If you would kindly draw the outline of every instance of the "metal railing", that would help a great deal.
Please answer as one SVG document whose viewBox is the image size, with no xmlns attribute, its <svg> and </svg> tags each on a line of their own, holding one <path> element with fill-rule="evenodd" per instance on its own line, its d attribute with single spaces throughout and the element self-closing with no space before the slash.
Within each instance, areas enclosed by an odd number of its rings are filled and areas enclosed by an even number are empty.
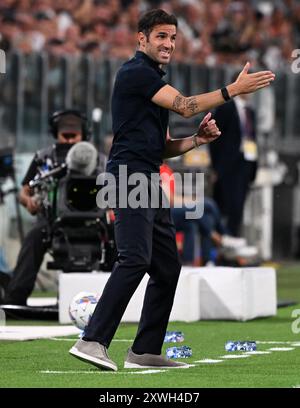
<svg viewBox="0 0 300 408">
<path fill-rule="evenodd" d="M 18 152 L 32 152 L 45 145 L 49 144 L 48 129 L 48 117 L 49 113 L 60 109 L 72 107 L 80 109 L 86 112 L 91 119 L 93 108 L 100 108 L 103 112 L 101 124 L 94 122 L 94 140 L 99 145 L 105 135 L 111 132 L 110 98 L 115 75 L 122 62 L 114 60 L 95 60 L 89 56 L 75 57 L 64 56 L 60 57 L 51 56 L 45 53 L 24 55 L 17 53 L 7 54 L 6 63 L 6 73 L 0 75 L 0 126 L 1 132 L 0 145 L 13 144 Z M 276 110 L 275 114 L 276 122 L 269 141 L 279 151 L 288 151 L 299 154 L 300 150 L 300 123 L 298 119 L 300 115 L 300 74 L 295 74 L 287 68 L 283 71 L 277 72 L 276 80 L 272 86 L 275 95 L 276 105 Z M 226 66 L 214 68 L 202 65 L 192 65 L 172 63 L 168 68 L 167 80 L 184 94 L 189 95 L 206 92 L 220 87 L 229 82 L 234 68 Z M 180 134 L 180 128 L 196 126 L 200 119 L 182 120 L 177 114 L 171 114 L 171 130 Z M 258 106 L 264 103 L 263 98 L 259 98 Z"/>
</svg>

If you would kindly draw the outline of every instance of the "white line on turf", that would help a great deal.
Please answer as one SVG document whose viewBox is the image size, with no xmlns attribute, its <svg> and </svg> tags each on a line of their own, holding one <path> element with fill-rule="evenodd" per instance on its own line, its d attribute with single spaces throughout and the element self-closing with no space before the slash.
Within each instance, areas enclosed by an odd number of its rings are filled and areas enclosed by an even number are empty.
<svg viewBox="0 0 300 408">
<path fill-rule="evenodd" d="M 245 354 L 254 355 L 254 354 L 256 355 L 271 354 L 271 351 L 247 351 L 249 352 L 245 352 Z"/>
<path fill-rule="evenodd" d="M 257 344 L 289 344 L 294 343 L 294 341 L 256 341 Z M 299 344 L 300 346 L 300 343 Z"/>
<path fill-rule="evenodd" d="M 162 370 L 148 369 L 150 370 L 138 371 L 130 372 L 126 372 L 126 374 L 151 374 L 165 372 L 169 370 Z"/>
<path fill-rule="evenodd" d="M 242 354 L 240 355 L 224 355 L 219 357 L 219 358 L 224 359 L 233 359 L 246 358 L 251 356 L 248 354 Z"/>
<path fill-rule="evenodd" d="M 295 348 L 291 347 L 272 347 L 274 348 L 270 348 L 267 350 L 274 351 L 288 351 L 295 350 Z"/>
<path fill-rule="evenodd" d="M 222 362 L 224 360 L 212 359 L 202 359 L 204 360 L 200 360 L 194 361 L 194 363 L 198 363 L 211 364 Z"/>
<path fill-rule="evenodd" d="M 66 338 L 68 339 L 63 338 L 59 338 L 51 337 L 53 338 L 49 338 L 49 340 L 59 341 L 63 341 L 72 342 L 79 340 L 79 337 L 75 338 Z"/>
<path fill-rule="evenodd" d="M 70 370 L 63 371 L 57 370 L 45 370 L 39 371 L 39 373 L 44 374 L 63 374 L 61 375 L 68 374 L 112 374 L 116 375 L 117 374 L 121 375 L 124 374 L 124 375 L 131 374 L 154 374 L 164 372 L 169 370 L 160 370 L 150 369 L 152 370 L 148 370 L 138 371 L 140 370 L 134 371 L 119 372 L 107 371 L 103 371 L 99 370 L 99 371 Z"/>
<path fill-rule="evenodd" d="M 291 342 L 288 341 L 256 341 L 257 344 L 287 344 Z"/>
</svg>

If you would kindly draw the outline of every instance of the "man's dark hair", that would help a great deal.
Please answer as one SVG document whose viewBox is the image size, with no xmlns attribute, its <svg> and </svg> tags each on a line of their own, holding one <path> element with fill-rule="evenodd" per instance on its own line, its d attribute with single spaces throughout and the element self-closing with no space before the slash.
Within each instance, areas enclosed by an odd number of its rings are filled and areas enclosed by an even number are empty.
<svg viewBox="0 0 300 408">
<path fill-rule="evenodd" d="M 154 27 L 161 24 L 175 25 L 177 29 L 178 24 L 177 19 L 174 15 L 171 15 L 160 9 L 154 9 L 150 11 L 149 11 L 140 18 L 138 25 L 138 32 L 142 32 L 146 35 L 147 39 L 148 39 L 151 32 Z"/>
</svg>

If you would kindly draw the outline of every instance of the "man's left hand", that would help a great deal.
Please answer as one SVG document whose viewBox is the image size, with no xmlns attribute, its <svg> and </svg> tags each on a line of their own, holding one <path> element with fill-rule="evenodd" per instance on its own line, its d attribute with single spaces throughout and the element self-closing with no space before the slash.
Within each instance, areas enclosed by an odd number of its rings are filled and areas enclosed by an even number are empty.
<svg viewBox="0 0 300 408">
<path fill-rule="evenodd" d="M 213 119 L 211 119 L 212 114 L 209 112 L 204 118 L 200 124 L 196 135 L 196 140 L 198 145 L 209 143 L 213 141 L 218 138 L 221 134 L 220 130 L 219 129 L 216 124 L 216 121 Z"/>
</svg>

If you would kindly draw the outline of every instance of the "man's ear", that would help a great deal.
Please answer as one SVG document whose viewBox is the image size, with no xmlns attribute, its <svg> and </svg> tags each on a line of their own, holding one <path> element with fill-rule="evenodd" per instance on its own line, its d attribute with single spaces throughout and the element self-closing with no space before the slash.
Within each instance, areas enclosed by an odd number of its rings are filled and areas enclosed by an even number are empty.
<svg viewBox="0 0 300 408">
<path fill-rule="evenodd" d="M 145 46 L 145 45 L 147 41 L 146 35 L 142 32 L 138 32 L 138 42 L 140 46 Z"/>
</svg>

